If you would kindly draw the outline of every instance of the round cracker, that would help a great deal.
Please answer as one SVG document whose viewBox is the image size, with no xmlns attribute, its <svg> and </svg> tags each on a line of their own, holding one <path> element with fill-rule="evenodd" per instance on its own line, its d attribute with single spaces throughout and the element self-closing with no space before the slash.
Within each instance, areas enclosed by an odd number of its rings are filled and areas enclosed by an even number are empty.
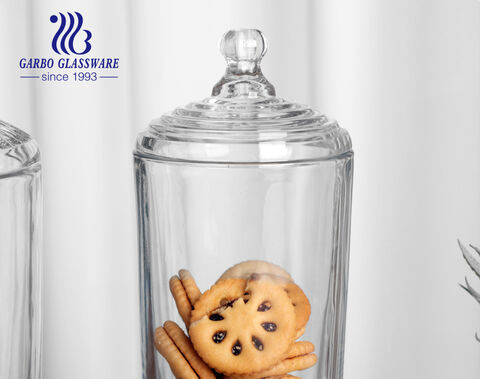
<svg viewBox="0 0 480 379">
<path fill-rule="evenodd" d="M 296 328 L 299 332 L 299 335 L 294 339 L 298 339 L 303 333 L 311 313 L 311 306 L 309 301 L 302 289 L 294 283 L 285 281 L 281 278 L 275 275 L 269 274 L 251 274 L 248 280 L 248 283 L 259 281 L 269 281 L 282 287 L 287 293 L 290 298 L 295 309 L 296 319 Z"/>
<path fill-rule="evenodd" d="M 236 278 L 247 279 L 253 274 L 264 274 L 278 276 L 283 278 L 290 282 L 294 282 L 292 278 L 288 272 L 279 266 L 269 262 L 258 260 L 249 260 L 237 264 L 226 270 L 221 276 L 217 282 L 224 279 Z"/>
<path fill-rule="evenodd" d="M 282 287 L 268 281 L 250 281 L 245 289 L 244 297 L 238 298 L 227 306 L 216 310 L 214 314 L 206 314 L 199 320 L 192 323 L 189 331 L 192 343 L 198 353 L 206 363 L 216 371 L 226 374 L 248 374 L 264 370 L 271 367 L 284 358 L 296 335 L 295 322 L 295 311 L 290 299 Z M 223 281 L 212 287 L 212 293 L 221 288 Z M 222 332 L 224 337 L 220 340 L 216 340 L 216 335 Z M 234 352 L 234 346 L 239 346 L 240 351 Z M 218 305 L 220 296 L 214 296 Z"/>
<path fill-rule="evenodd" d="M 237 300 L 244 295 L 247 281 L 243 279 L 234 278 L 236 279 L 229 279 L 223 280 L 212 286 L 209 290 L 205 291 L 195 304 L 195 308 L 191 313 L 191 324 L 199 320 L 203 317 L 233 301 Z"/>
<path fill-rule="evenodd" d="M 311 312 L 311 306 L 309 301 L 302 289 L 297 285 L 293 283 L 289 283 L 284 286 L 284 288 L 290 298 L 295 309 L 296 319 L 296 329 L 299 330 L 303 329 L 306 325 L 309 319 Z"/>
</svg>

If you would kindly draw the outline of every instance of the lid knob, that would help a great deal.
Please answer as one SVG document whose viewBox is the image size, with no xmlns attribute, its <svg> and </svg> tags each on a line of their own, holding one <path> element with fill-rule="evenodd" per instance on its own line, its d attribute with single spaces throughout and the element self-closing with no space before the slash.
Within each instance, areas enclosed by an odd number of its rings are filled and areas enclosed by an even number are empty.
<svg viewBox="0 0 480 379">
<path fill-rule="evenodd" d="M 231 30 L 224 34 L 220 42 L 220 50 L 227 62 L 227 69 L 225 75 L 216 85 L 211 92 L 215 96 L 219 95 L 223 97 L 254 97 L 275 96 L 275 90 L 263 75 L 260 67 L 260 63 L 267 50 L 267 41 L 263 34 L 259 30 L 253 29 L 241 29 L 237 30 Z"/>
<path fill-rule="evenodd" d="M 239 30 L 230 30 L 224 35 L 220 42 L 220 49 L 232 71 L 241 74 L 255 73 L 259 66 L 261 60 L 265 54 L 267 49 L 267 42 L 261 31 L 254 29 L 241 29 Z"/>
</svg>

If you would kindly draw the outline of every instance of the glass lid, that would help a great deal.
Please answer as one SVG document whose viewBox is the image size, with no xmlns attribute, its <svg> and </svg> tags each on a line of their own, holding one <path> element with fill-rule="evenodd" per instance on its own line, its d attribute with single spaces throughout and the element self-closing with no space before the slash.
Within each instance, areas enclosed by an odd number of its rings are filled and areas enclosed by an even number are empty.
<svg viewBox="0 0 480 379">
<path fill-rule="evenodd" d="M 11 175 L 20 170 L 30 167 L 40 161 L 40 154 L 36 142 L 28 134 L 17 128 L 0 120 L 0 178 Z"/>
<path fill-rule="evenodd" d="M 330 159 L 351 152 L 351 142 L 348 133 L 333 120 L 307 106 L 290 102 L 276 96 L 275 89 L 264 76 L 261 70 L 260 63 L 267 49 L 267 41 L 260 31 L 252 29 L 230 30 L 223 37 L 220 43 L 220 49 L 227 62 L 226 73 L 214 87 L 211 96 L 199 102 L 194 102 L 179 108 L 152 121 L 147 131 L 140 134 L 137 140 L 136 154 L 147 158 L 169 160 L 182 160 L 203 162 L 254 163 L 270 163 Z"/>
</svg>

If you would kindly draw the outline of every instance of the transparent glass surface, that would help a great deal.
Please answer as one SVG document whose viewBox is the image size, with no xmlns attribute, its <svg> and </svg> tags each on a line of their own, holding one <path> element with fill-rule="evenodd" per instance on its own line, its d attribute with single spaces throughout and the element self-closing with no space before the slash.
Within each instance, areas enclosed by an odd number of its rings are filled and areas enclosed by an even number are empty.
<svg viewBox="0 0 480 379">
<path fill-rule="evenodd" d="M 37 144 L 26 133 L 0 121 L 0 379 L 22 378 L 35 379 L 41 378 L 41 268 L 40 248 L 41 226 L 41 174 Z"/>
<path fill-rule="evenodd" d="M 255 30 L 228 31 L 221 43 L 221 49 L 227 61 L 227 70 L 209 98 L 177 109 L 152 122 L 148 130 L 138 136 L 135 157 L 140 256 L 143 378 L 174 378 L 168 362 L 155 349 L 155 329 L 168 320 L 174 321 L 183 328 L 203 360 L 216 369 L 195 341 L 192 328 L 198 329 L 196 322 L 185 327 L 169 288 L 169 279 L 181 269 L 189 270 L 203 293 L 210 288 L 229 267 L 248 260 L 261 260 L 275 264 L 287 271 L 309 300 L 311 313 L 303 335 L 298 339 L 313 343 L 318 361 L 311 367 L 295 374 L 303 378 L 342 379 L 348 264 L 353 156 L 349 134 L 324 115 L 308 107 L 289 102 L 275 96 L 275 90 L 261 73 L 260 62 L 267 45 L 262 34 Z M 268 352 L 268 346 L 258 345 L 253 339 L 259 362 Z M 237 308 L 234 302 L 231 310 L 220 309 L 221 321 Z M 248 328 L 249 319 L 245 315 L 245 321 L 239 329 Z M 290 308 L 285 305 L 283 317 L 288 318 Z M 253 368 L 257 363 L 254 358 L 251 363 Z M 267 337 L 272 335 L 260 330 Z M 245 340 L 242 348 L 247 351 Z"/>
</svg>

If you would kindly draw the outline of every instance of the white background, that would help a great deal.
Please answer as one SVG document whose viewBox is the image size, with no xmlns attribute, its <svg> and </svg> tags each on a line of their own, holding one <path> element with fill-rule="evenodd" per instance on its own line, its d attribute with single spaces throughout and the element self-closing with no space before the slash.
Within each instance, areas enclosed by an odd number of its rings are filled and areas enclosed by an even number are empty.
<svg viewBox="0 0 480 379">
<path fill-rule="evenodd" d="M 480 307 L 457 287 L 467 273 L 476 287 L 480 286 L 463 262 L 455 238 L 480 246 L 480 2 L 473 0 L 263 0 L 52 1 L 0 0 L 0 118 L 28 131 L 39 141 L 43 156 L 45 207 L 45 379 L 137 379 L 140 371 L 136 236 L 131 153 L 136 135 L 153 118 L 175 106 L 207 96 L 225 68 L 217 49 L 217 41 L 228 28 L 255 27 L 265 31 L 271 45 L 262 69 L 282 97 L 312 105 L 338 120 L 352 135 L 356 155 L 345 379 L 478 379 L 480 372 L 480 344 L 474 341 L 474 330 L 480 330 Z M 49 45 L 57 27 L 48 21 L 51 14 L 76 10 L 83 14 L 86 28 L 93 32 L 91 56 L 116 56 L 120 58 L 119 78 L 91 83 L 41 83 L 37 80 L 19 79 L 18 59 L 27 56 L 55 56 Z"/>
</svg>

